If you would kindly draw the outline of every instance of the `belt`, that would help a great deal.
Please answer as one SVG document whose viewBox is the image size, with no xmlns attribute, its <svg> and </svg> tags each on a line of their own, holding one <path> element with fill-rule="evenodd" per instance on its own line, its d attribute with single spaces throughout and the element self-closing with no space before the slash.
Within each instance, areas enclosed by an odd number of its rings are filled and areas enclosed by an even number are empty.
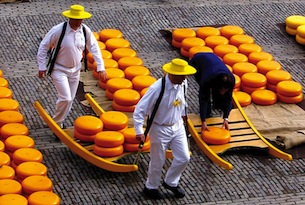
<svg viewBox="0 0 305 205">
<path fill-rule="evenodd" d="M 164 124 L 166 123 L 161 124 L 154 122 L 153 123 L 158 125 L 161 126 L 172 126 L 176 124 L 177 123 L 171 124 Z"/>
</svg>

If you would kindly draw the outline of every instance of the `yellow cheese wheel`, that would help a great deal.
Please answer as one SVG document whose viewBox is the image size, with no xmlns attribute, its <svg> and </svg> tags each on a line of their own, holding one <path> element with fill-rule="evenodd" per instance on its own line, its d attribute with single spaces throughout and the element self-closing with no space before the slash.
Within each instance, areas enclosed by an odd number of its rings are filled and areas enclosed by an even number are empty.
<svg viewBox="0 0 305 205">
<path fill-rule="evenodd" d="M 148 88 L 149 87 L 142 89 L 140 92 L 141 97 L 143 97 L 146 92 L 147 92 Z"/>
<path fill-rule="evenodd" d="M 139 143 L 126 143 L 126 142 L 122 145 L 124 146 L 124 150 L 128 152 L 136 152 L 138 151 Z M 149 140 L 145 142 L 144 143 L 144 144 L 142 148 L 142 151 L 145 151 L 150 149 L 150 140 Z"/>
<path fill-rule="evenodd" d="M 113 59 L 103 59 L 105 68 L 119 68 L 119 66 L 117 61 Z"/>
<path fill-rule="evenodd" d="M 148 68 L 144 66 L 130 66 L 128 67 L 124 70 L 125 76 L 127 79 L 131 80 L 136 76 L 149 76 L 150 74 L 150 72 Z"/>
<path fill-rule="evenodd" d="M 155 77 L 151 76 L 137 76 L 132 79 L 133 88 L 138 91 L 144 90 L 143 89 L 148 87 L 153 84 L 153 83 L 157 81 L 157 79 Z"/>
<path fill-rule="evenodd" d="M 10 165 L 11 159 L 11 158 L 8 154 L 4 152 L 0 152 L 0 165 Z"/>
<path fill-rule="evenodd" d="M 248 57 L 246 55 L 239 53 L 230 53 L 226 54 L 223 58 L 223 62 L 228 65 L 232 66 L 236 63 L 243 62 L 248 62 Z"/>
<path fill-rule="evenodd" d="M 1 128 L 4 124 L 11 123 L 22 123 L 23 125 L 24 121 L 24 117 L 20 112 L 12 110 L 6 110 L 8 111 L 4 111 L 0 112 L 0 126 Z"/>
<path fill-rule="evenodd" d="M 26 178 L 21 183 L 24 194 L 30 195 L 31 194 L 38 191 L 52 191 L 53 184 L 51 180 L 48 177 L 44 176 L 30 176 Z"/>
<path fill-rule="evenodd" d="M 278 93 L 284 96 L 291 97 L 297 96 L 301 94 L 302 92 L 302 85 L 300 83 L 293 81 L 282 81 L 277 84 L 276 89 L 277 93 Z"/>
<path fill-rule="evenodd" d="M 291 28 L 288 26 L 285 27 L 286 32 L 290 35 L 295 36 L 297 35 L 297 29 L 295 28 Z"/>
<path fill-rule="evenodd" d="M 94 116 L 85 115 L 83 116 L 77 117 L 74 122 L 74 129 L 78 132 L 82 134 L 89 135 L 93 135 L 103 130 L 103 123 L 99 118 Z"/>
<path fill-rule="evenodd" d="M 233 70 L 232 66 L 225 64 L 228 69 L 229 70 L 231 71 L 229 72 L 233 72 Z"/>
<path fill-rule="evenodd" d="M 106 86 L 106 82 L 110 79 L 115 78 L 125 78 L 125 74 L 124 71 L 120 70 L 122 69 L 116 68 L 107 68 L 106 71 L 107 79 L 104 79 L 102 78 L 98 80 L 101 81 L 104 83 L 105 83 L 105 87 Z"/>
<path fill-rule="evenodd" d="M 134 127 L 131 127 L 126 129 L 121 133 L 124 135 L 125 139 L 125 143 L 139 144 L 140 142 L 140 141 L 136 139 L 136 133 Z M 146 141 L 150 140 L 150 138 L 148 134 L 145 140 Z"/>
<path fill-rule="evenodd" d="M 301 25 L 297 27 L 297 35 L 302 38 L 305 38 L 305 24 L 303 25 Z"/>
<path fill-rule="evenodd" d="M 128 48 L 124 47 L 123 48 L 119 48 L 115 49 L 112 53 L 112 58 L 117 61 L 121 58 L 124 57 L 136 57 L 137 54 L 135 50 L 131 48 L 127 47 Z"/>
<path fill-rule="evenodd" d="M 120 89 L 115 92 L 113 96 L 113 99 L 117 104 L 125 106 L 131 106 L 136 105 L 139 101 L 141 97 L 138 91 L 131 89 Z"/>
<path fill-rule="evenodd" d="M 75 129 L 74 130 L 74 138 L 75 138 L 83 142 L 93 142 L 95 137 L 95 134 L 90 134 L 92 135 L 88 134 L 83 134 L 79 132 Z"/>
<path fill-rule="evenodd" d="M 26 135 L 26 137 L 29 133 L 29 130 L 27 126 L 23 124 L 19 123 L 8 123 L 4 125 L 0 128 L 0 135 L 2 139 L 6 139 L 11 136 L 14 135 Z"/>
<path fill-rule="evenodd" d="M 221 128 L 215 127 L 211 127 L 210 125 L 209 130 L 204 130 L 206 131 L 202 132 L 201 136 L 203 140 L 204 141 L 208 144 L 212 144 L 217 145 L 225 144 L 229 142 L 231 138 L 230 132 L 228 130 Z"/>
<path fill-rule="evenodd" d="M 248 61 L 256 65 L 259 61 L 266 60 L 273 60 L 273 56 L 270 53 L 262 51 L 260 52 L 254 52 L 250 53 L 248 57 Z"/>
<path fill-rule="evenodd" d="M 35 144 L 34 140 L 30 137 L 25 135 L 15 135 L 8 137 L 5 141 L 5 146 L 6 150 L 7 150 L 13 153 L 14 152 L 18 149 L 23 148 L 34 148 Z"/>
<path fill-rule="evenodd" d="M 278 100 L 284 103 L 289 104 L 293 104 L 302 102 L 303 98 L 303 93 L 301 93 L 301 94 L 297 96 L 291 97 L 284 96 L 279 93 L 277 93 Z"/>
<path fill-rule="evenodd" d="M 92 33 L 96 40 L 99 41 L 100 40 L 99 33 L 97 32 L 92 31 Z"/>
<path fill-rule="evenodd" d="M 16 169 L 16 175 L 18 179 L 22 180 L 29 176 L 37 175 L 40 176 L 47 176 L 47 172 L 48 170 L 46 166 L 42 163 L 38 162 L 24 162 L 20 164 L 19 164 Z"/>
<path fill-rule="evenodd" d="M 103 122 L 104 123 L 104 127 L 108 130 L 110 130 L 115 131 L 124 129 L 128 124 L 128 119 L 127 115 L 122 112 L 116 111 L 108 111 L 100 115 L 100 118 Z"/>
<path fill-rule="evenodd" d="M 106 88 L 109 92 L 114 93 L 116 93 L 114 92 L 120 89 L 132 89 L 133 87 L 133 83 L 129 80 L 125 78 L 111 78 L 113 79 L 109 79 L 106 83 Z"/>
<path fill-rule="evenodd" d="M 112 59 L 112 53 L 110 51 L 106 50 L 101 50 L 102 58 L 105 59 Z"/>
<path fill-rule="evenodd" d="M 229 40 L 229 42 L 230 44 L 235 46 L 238 47 L 243 44 L 249 44 L 254 43 L 254 38 L 248 35 L 242 34 L 241 35 L 237 34 L 238 35 L 233 35 Z"/>
<path fill-rule="evenodd" d="M 15 175 L 15 171 L 11 166 L 5 165 L 1 165 L 0 168 L 0 180 L 3 179 L 14 179 Z"/>
<path fill-rule="evenodd" d="M 112 52 L 117 48 L 121 48 L 125 47 L 126 48 L 130 47 L 130 45 L 129 41 L 123 38 L 110 38 L 112 39 L 108 39 L 105 43 L 106 47 L 108 51 Z"/>
<path fill-rule="evenodd" d="M 229 44 L 229 40 L 226 38 L 222 36 L 209 36 L 205 38 L 205 40 L 206 46 L 207 46 L 213 49 L 218 45 Z"/>
<path fill-rule="evenodd" d="M 267 82 L 267 78 L 263 74 L 259 73 L 244 73 L 246 74 L 242 75 L 241 80 L 243 85 L 245 85 L 249 87 L 260 87 L 265 86 Z"/>
<path fill-rule="evenodd" d="M 271 70 L 273 71 L 269 71 L 266 75 L 266 76 L 268 83 L 275 85 L 276 85 L 280 82 L 286 80 L 292 80 L 292 77 L 290 73 L 286 71 L 282 70 Z"/>
<path fill-rule="evenodd" d="M 276 61 L 272 60 L 261 60 L 263 61 L 259 61 L 256 65 L 258 69 L 258 72 L 264 74 L 264 75 L 270 71 L 273 70 L 280 70 L 282 69 L 281 64 Z"/>
<path fill-rule="evenodd" d="M 26 197 L 22 195 L 18 194 L 6 194 L 1 196 L 0 197 L 0 204 L 5 205 L 28 205 L 28 201 Z"/>
<path fill-rule="evenodd" d="M 60 197 L 56 194 L 50 191 L 38 191 L 33 193 L 28 197 L 28 199 L 29 205 L 38 205 L 43 204 L 43 205 L 47 204 L 58 205 L 60 204 Z"/>
<path fill-rule="evenodd" d="M 22 188 L 21 184 L 17 181 L 13 179 L 4 179 L 0 180 L 0 196 L 7 194 L 21 194 L 22 192 Z"/>
<path fill-rule="evenodd" d="M 238 91 L 234 92 L 234 93 L 239 103 L 242 107 L 245 107 L 249 105 L 250 104 L 251 104 L 252 99 L 250 95 L 248 93 L 241 91 Z"/>
<path fill-rule="evenodd" d="M 302 37 L 297 34 L 295 38 L 297 43 L 302 44 L 300 45 L 305 45 L 305 38 Z"/>
<path fill-rule="evenodd" d="M 242 77 L 244 74 L 249 73 L 257 73 L 258 69 L 257 70 L 257 66 L 252 63 L 246 62 L 239 62 L 235 63 L 232 67 L 234 75 L 235 74 L 239 76 L 240 77 Z"/>
<path fill-rule="evenodd" d="M 99 32 L 99 35 L 100 41 L 105 42 L 109 39 L 114 38 L 123 38 L 123 34 L 120 30 L 116 29 L 108 28 L 110 29 L 104 29 Z"/>
<path fill-rule="evenodd" d="M 105 50 L 106 48 L 106 47 L 105 43 L 101 41 L 97 41 L 98 45 L 100 49 L 101 50 Z"/>
<path fill-rule="evenodd" d="M 12 159 L 15 164 L 18 165 L 24 162 L 29 161 L 42 162 L 43 160 L 43 156 L 41 152 L 38 149 L 26 147 L 24 148 L 20 148 L 16 150 L 13 154 Z"/>
<path fill-rule="evenodd" d="M 136 65 L 141 66 L 145 65 L 144 64 L 143 60 L 141 58 L 137 57 L 123 57 L 118 60 L 119 68 L 123 70 L 125 70 L 127 67 Z"/>
<path fill-rule="evenodd" d="M 251 94 L 253 91 L 258 90 L 262 90 L 266 89 L 266 86 L 258 87 L 253 87 L 247 86 L 243 84 L 241 84 L 241 90 L 249 94 Z"/>
<path fill-rule="evenodd" d="M 181 47 L 180 50 L 180 54 L 185 57 L 188 58 L 189 58 L 189 51 L 188 51 Z"/>
<path fill-rule="evenodd" d="M 190 48 L 196 46 L 205 46 L 205 41 L 202 39 L 198 37 L 187 37 L 189 38 L 184 38 L 181 43 L 181 48 L 182 48 L 187 51 L 189 51 Z"/>
<path fill-rule="evenodd" d="M 0 98 L 10 98 L 11 99 L 13 94 L 11 89 L 10 89 L 6 87 L 0 87 Z"/>
<path fill-rule="evenodd" d="M 113 101 L 111 105 L 112 105 L 112 107 L 115 111 L 128 112 L 134 112 L 136 105 L 121 105 L 114 101 Z"/>
<path fill-rule="evenodd" d="M 301 15 L 290 15 L 292 16 L 288 16 L 285 20 L 286 26 L 290 27 L 291 28 L 297 29 L 298 26 L 305 24 L 305 16 Z"/>
<path fill-rule="evenodd" d="M 123 145 L 120 145 L 116 147 L 103 147 L 97 146 L 96 143 L 93 147 L 93 153 L 99 156 L 104 157 L 115 157 L 120 155 L 123 154 L 124 150 L 124 149 Z"/>
<path fill-rule="evenodd" d="M 196 33 L 193 29 L 187 28 L 176 28 L 178 29 L 174 29 L 172 33 L 172 38 L 179 42 L 182 42 L 183 39 L 190 37 L 196 37 Z"/>
<path fill-rule="evenodd" d="M 197 29 L 196 34 L 197 37 L 204 39 L 209 36 L 219 36 L 220 34 L 220 30 L 217 28 L 209 26 L 204 26 L 206 27 L 201 27 Z"/>
<path fill-rule="evenodd" d="M 176 48 L 181 48 L 182 47 L 182 43 L 178 41 L 177 41 L 174 39 L 172 39 L 172 45 Z"/>
<path fill-rule="evenodd" d="M 205 46 L 195 46 L 189 49 L 189 58 L 192 59 L 195 54 L 201 52 L 208 52 L 213 53 L 213 49 L 209 48 L 211 47 Z"/>
<path fill-rule="evenodd" d="M 9 85 L 8 81 L 4 78 L 2 77 L 0 77 L 0 87 L 8 87 Z"/>
<path fill-rule="evenodd" d="M 241 79 L 238 75 L 234 74 L 233 75 L 235 79 L 235 83 L 234 88 L 239 88 L 241 84 Z"/>
<path fill-rule="evenodd" d="M 270 90 L 256 90 L 251 93 L 252 102 L 256 103 L 255 104 L 267 106 L 265 105 L 272 105 L 276 103 L 277 101 L 277 97 L 276 93 Z"/>
<path fill-rule="evenodd" d="M 262 51 L 262 47 L 254 43 L 244 43 L 246 44 L 242 44 L 238 46 L 239 52 L 247 56 L 251 53 L 254 52 L 260 52 Z"/>
<path fill-rule="evenodd" d="M 98 133 L 97 132 L 95 139 L 94 138 L 94 142 L 97 146 L 104 147 L 116 147 L 122 145 L 124 142 L 124 136 L 122 133 L 115 131 L 103 131 Z"/>
<path fill-rule="evenodd" d="M 237 47 L 233 45 L 226 44 L 224 45 L 218 45 L 214 48 L 213 52 L 218 56 L 222 58 L 223 58 L 223 56 L 229 53 L 238 53 L 238 49 Z"/>
<path fill-rule="evenodd" d="M 220 31 L 221 35 L 227 38 L 228 39 L 229 39 L 234 35 L 240 35 L 244 34 L 244 30 L 239 26 L 235 25 L 226 25 L 222 27 L 221 26 Z"/>
<path fill-rule="evenodd" d="M 8 110 L 12 110 L 17 111 L 19 110 L 20 106 L 17 100 L 7 98 L 4 98 L 0 99 L 0 111 Z"/>
</svg>

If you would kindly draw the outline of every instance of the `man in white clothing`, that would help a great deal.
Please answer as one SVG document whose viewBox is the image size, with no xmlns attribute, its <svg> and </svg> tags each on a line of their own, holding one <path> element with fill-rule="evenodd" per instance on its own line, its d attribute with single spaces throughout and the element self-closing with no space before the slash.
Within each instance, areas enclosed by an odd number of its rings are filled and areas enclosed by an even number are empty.
<svg viewBox="0 0 305 205">
<path fill-rule="evenodd" d="M 85 11 L 83 6 L 79 5 L 72 5 L 69 10 L 63 12 L 62 14 L 69 19 L 66 28 L 53 69 L 51 74 L 52 80 L 58 94 L 58 98 L 56 102 L 56 108 L 52 119 L 62 128 L 64 128 L 63 122 L 71 109 L 73 101 L 76 95 L 80 77 L 81 63 L 84 53 L 85 47 L 87 47 L 88 51 L 93 54 L 94 59 L 97 64 L 97 72 L 99 72 L 99 77 L 104 79 L 106 78 L 106 74 L 101 52 L 97 42 L 90 28 L 82 23 L 83 19 L 91 18 L 91 14 Z M 49 49 L 53 46 L 56 46 L 63 30 L 64 21 L 51 29 L 46 35 L 40 44 L 38 51 L 37 58 L 39 69 L 38 75 L 41 79 L 46 76 L 47 70 L 46 60 Z M 84 35 L 84 30 L 86 33 L 86 38 Z"/>
<path fill-rule="evenodd" d="M 162 170 L 165 160 L 165 154 L 167 149 L 170 148 L 174 157 L 171 165 L 166 174 L 164 181 L 162 185 L 167 189 L 171 190 L 178 199 L 186 196 L 182 188 L 178 186 L 180 178 L 190 159 L 189 149 L 184 125 L 186 112 L 186 104 L 185 94 L 187 91 L 187 82 L 186 75 L 190 75 L 196 73 L 196 70 L 184 60 L 176 58 L 172 60 L 172 62 L 163 65 L 163 69 L 167 74 L 165 77 L 165 84 L 163 96 L 150 128 L 149 132 L 150 140 L 150 160 L 148 172 L 148 177 L 146 181 L 143 193 L 149 198 L 156 199 L 162 198 L 162 194 L 158 190 L 160 185 Z M 150 86 L 148 90 L 138 103 L 133 114 L 134 124 L 137 139 L 143 141 L 145 140 L 143 129 L 144 122 L 147 115 L 150 117 L 154 107 L 162 89 L 162 79 L 160 79 Z"/>
</svg>

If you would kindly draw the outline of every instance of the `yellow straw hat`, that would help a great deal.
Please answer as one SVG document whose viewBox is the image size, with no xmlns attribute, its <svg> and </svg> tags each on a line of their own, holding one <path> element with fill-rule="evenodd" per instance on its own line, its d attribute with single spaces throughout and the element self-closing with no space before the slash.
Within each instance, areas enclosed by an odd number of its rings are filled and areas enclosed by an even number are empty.
<svg viewBox="0 0 305 205">
<path fill-rule="evenodd" d="M 85 11 L 83 6 L 75 4 L 70 7 L 70 10 L 65 10 L 67 11 L 62 12 L 63 16 L 64 16 L 71 19 L 86 19 L 91 17 L 92 15 L 88 12 Z"/>
<path fill-rule="evenodd" d="M 193 67 L 189 65 L 188 65 L 187 61 L 183 60 L 184 59 L 175 58 L 169 63 L 163 65 L 163 67 L 162 67 L 165 72 L 174 75 L 190 75 L 196 73 L 196 69 Z"/>
</svg>

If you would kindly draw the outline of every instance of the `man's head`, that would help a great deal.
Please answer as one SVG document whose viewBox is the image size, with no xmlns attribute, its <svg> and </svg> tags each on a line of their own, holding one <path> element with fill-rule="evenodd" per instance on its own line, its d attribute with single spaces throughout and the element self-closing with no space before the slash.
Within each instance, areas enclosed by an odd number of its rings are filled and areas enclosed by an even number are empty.
<svg viewBox="0 0 305 205">
<path fill-rule="evenodd" d="M 215 90 L 216 90 L 222 95 L 223 95 L 229 91 L 232 91 L 234 87 L 234 80 L 230 75 L 226 74 L 220 74 L 218 75 L 217 75 L 213 82 L 214 86 L 213 86 Z"/>
</svg>

